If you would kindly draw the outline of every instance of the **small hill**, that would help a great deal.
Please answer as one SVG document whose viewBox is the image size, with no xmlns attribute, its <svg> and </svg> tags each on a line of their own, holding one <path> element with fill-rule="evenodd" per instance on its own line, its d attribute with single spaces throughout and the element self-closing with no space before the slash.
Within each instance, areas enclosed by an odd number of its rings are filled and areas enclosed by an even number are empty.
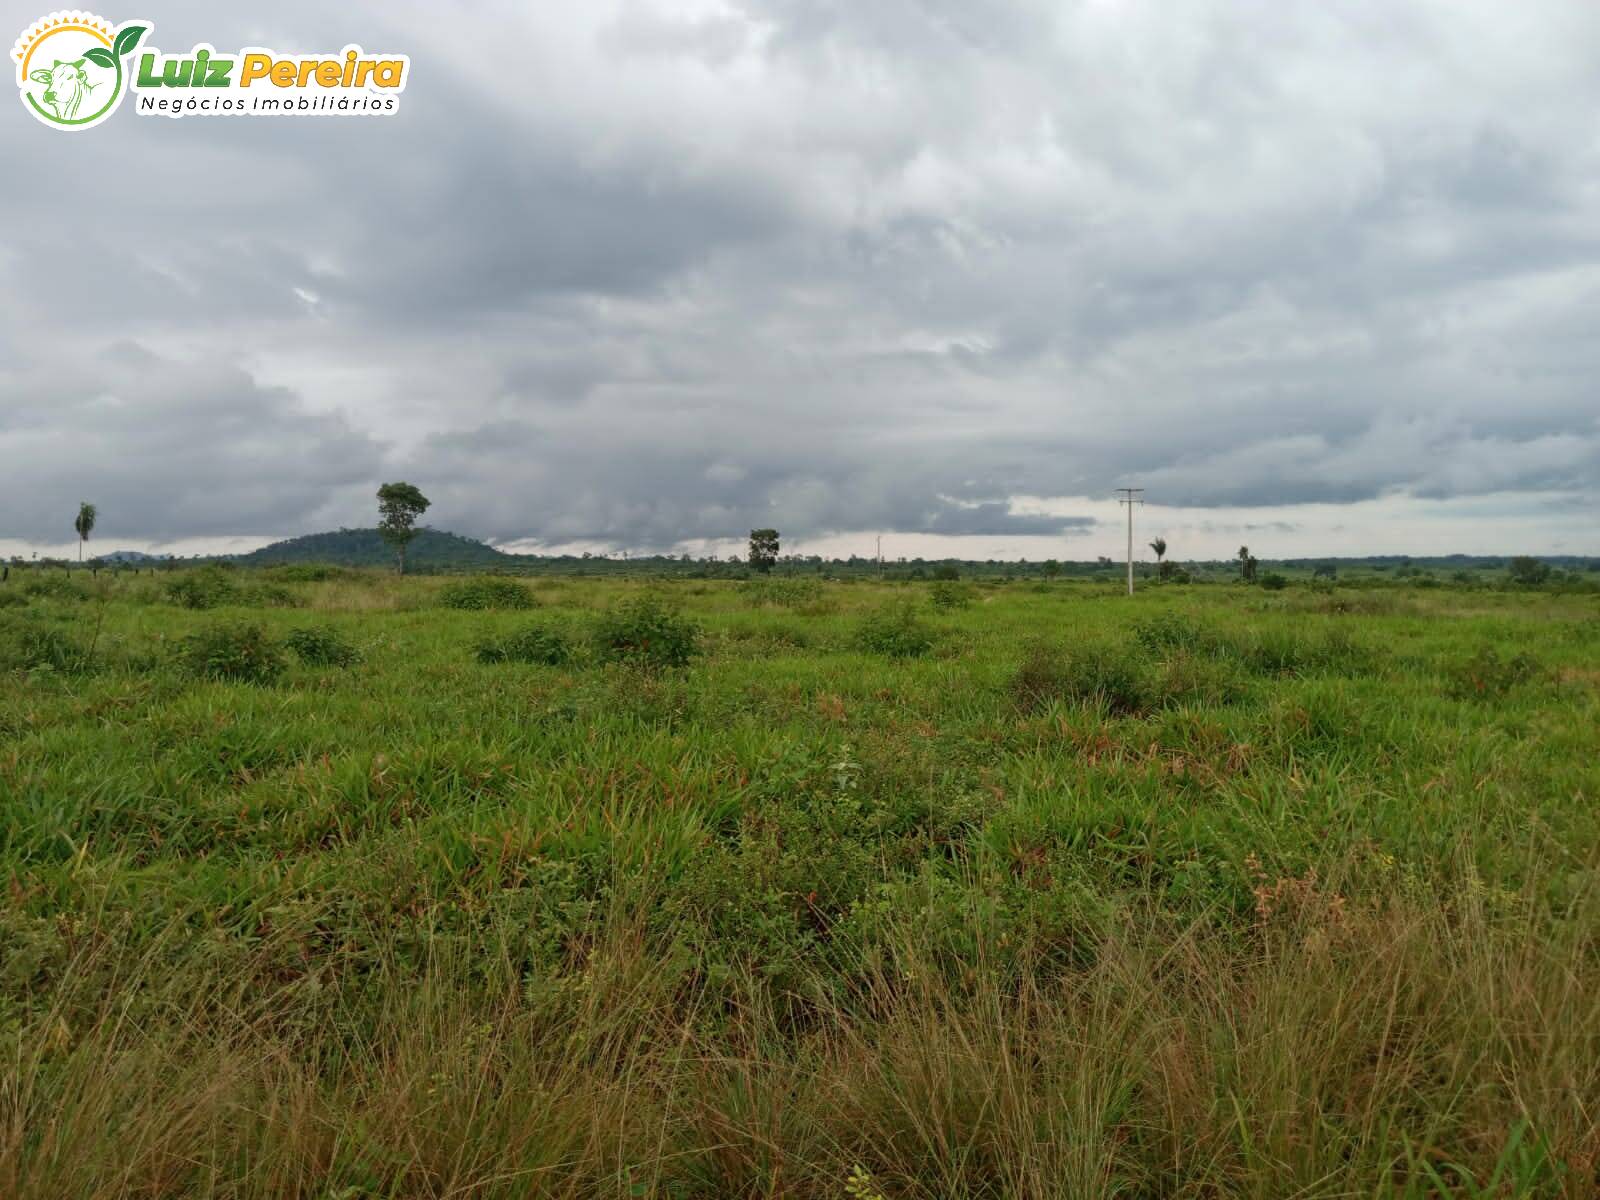
<svg viewBox="0 0 1600 1200">
<path fill-rule="evenodd" d="M 395 562 L 394 550 L 383 540 L 376 527 L 310 534 L 271 544 L 233 559 L 242 565 L 261 566 L 297 563 L 317 563 L 344 566 L 389 566 Z M 423 528 L 406 549 L 407 567 L 432 568 L 492 567 L 507 565 L 513 558 L 479 541 L 445 531 Z"/>
</svg>

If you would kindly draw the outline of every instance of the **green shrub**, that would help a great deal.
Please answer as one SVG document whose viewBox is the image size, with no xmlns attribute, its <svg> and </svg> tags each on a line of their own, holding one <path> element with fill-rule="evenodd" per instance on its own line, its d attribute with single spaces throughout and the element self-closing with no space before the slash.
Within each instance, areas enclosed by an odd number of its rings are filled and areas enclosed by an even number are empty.
<svg viewBox="0 0 1600 1200">
<path fill-rule="evenodd" d="M 1153 695 L 1164 704 L 1185 704 L 1211 707 L 1236 703 L 1245 693 L 1245 681 L 1236 663 L 1209 655 L 1182 650 L 1165 659 L 1156 672 L 1152 683 Z"/>
<path fill-rule="evenodd" d="M 815 578 L 795 577 L 767 577 L 746 582 L 740 585 L 739 592 L 745 602 L 754 606 L 772 605 L 798 609 L 815 605 L 822 599 L 823 589 L 821 582 Z"/>
<path fill-rule="evenodd" d="M 197 610 L 210 609 L 233 602 L 238 594 L 238 588 L 228 575 L 216 567 L 207 567 L 183 575 L 167 583 L 165 588 L 168 599 L 182 607 Z"/>
<path fill-rule="evenodd" d="M 349 667 L 361 662 L 361 654 L 356 646 L 331 627 L 321 626 L 297 629 L 288 634 L 285 640 L 287 646 L 303 664 L 310 666 Z"/>
<path fill-rule="evenodd" d="M 1261 576 L 1259 584 L 1264 590 L 1275 591 L 1285 589 L 1288 585 L 1288 579 L 1280 573 L 1269 572 Z"/>
<path fill-rule="evenodd" d="M 301 602 L 298 596 L 281 585 L 270 583 L 264 583 L 254 586 L 237 590 L 234 602 L 254 607 L 299 607 Z"/>
<path fill-rule="evenodd" d="M 932 584 L 929 593 L 929 602 L 934 608 L 946 611 L 970 607 L 975 599 L 975 589 L 954 581 L 940 580 Z"/>
<path fill-rule="evenodd" d="M 449 584 L 439 591 L 439 603 L 447 608 L 478 611 L 497 609 L 526 610 L 537 606 L 537 599 L 527 585 L 513 580 L 489 577 L 467 580 Z"/>
<path fill-rule="evenodd" d="M 919 620 L 909 600 L 866 616 L 858 627 L 855 637 L 856 644 L 861 650 L 894 658 L 918 657 L 926 653 L 933 647 L 935 639 L 931 630 Z"/>
<path fill-rule="evenodd" d="M 29 597 L 21 592 L 13 589 L 0 590 L 0 608 L 19 607 L 26 606 L 29 602 Z"/>
<path fill-rule="evenodd" d="M 8 617 L 6 623 L 0 626 L 0 667 L 30 670 L 45 670 L 73 673 L 88 669 L 89 654 L 78 641 L 59 630 L 25 619 L 15 620 Z"/>
<path fill-rule="evenodd" d="M 223 623 L 188 636 L 181 646 L 182 663 L 194 674 L 213 679 L 263 684 L 272 682 L 283 671 L 285 660 L 281 649 L 260 625 L 245 623 Z"/>
<path fill-rule="evenodd" d="M 1197 651 L 1212 645 L 1216 639 L 1212 631 L 1189 616 L 1174 612 L 1166 612 L 1134 623 L 1133 630 L 1134 638 L 1141 647 L 1153 654 L 1162 655 L 1175 651 Z"/>
<path fill-rule="evenodd" d="M 529 663 L 549 665 L 562 665 L 571 659 L 571 648 L 567 637 L 560 630 L 541 626 L 530 626 L 500 638 L 485 637 L 475 644 L 475 656 L 480 663 Z"/>
<path fill-rule="evenodd" d="M 1031 649 L 1011 681 L 1011 692 L 1018 705 L 1032 711 L 1055 701 L 1096 703 L 1116 715 L 1140 714 L 1150 708 L 1155 694 L 1144 668 L 1124 647 L 1107 644 L 1079 644 L 1064 650 L 1040 643 Z"/>
<path fill-rule="evenodd" d="M 696 625 L 673 612 L 655 597 L 643 596 L 624 601 L 600 617 L 592 635 L 597 656 L 605 661 L 627 662 L 653 668 L 682 667 L 698 652 L 699 629 Z"/>
<path fill-rule="evenodd" d="M 281 583 L 322 582 L 346 577 L 354 574 L 347 569 L 327 564 L 304 563 L 306 564 L 289 564 L 268 569 L 268 577 Z"/>
<path fill-rule="evenodd" d="M 22 591 L 29 597 L 69 601 L 79 601 L 87 599 L 87 593 L 64 573 L 59 574 L 53 573 L 42 574 L 37 578 L 29 580 L 22 585 Z"/>
<path fill-rule="evenodd" d="M 1492 699 L 1502 697 L 1513 689 L 1539 675 L 1540 664 L 1524 651 L 1504 660 L 1493 646 L 1484 646 L 1470 659 L 1453 667 L 1448 673 L 1448 692 L 1456 699 Z"/>
<path fill-rule="evenodd" d="M 1365 671 L 1371 664 L 1371 652 L 1342 628 L 1329 629 L 1319 636 L 1296 629 L 1267 628 L 1229 637 L 1217 647 L 1223 656 L 1233 658 L 1250 671 L 1264 675 L 1295 675 L 1320 670 L 1355 672 Z"/>
</svg>

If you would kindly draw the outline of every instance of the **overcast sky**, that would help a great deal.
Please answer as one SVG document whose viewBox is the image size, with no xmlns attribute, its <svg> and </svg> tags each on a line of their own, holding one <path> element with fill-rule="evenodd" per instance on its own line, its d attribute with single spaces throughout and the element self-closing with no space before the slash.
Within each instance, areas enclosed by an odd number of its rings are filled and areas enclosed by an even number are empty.
<svg viewBox="0 0 1600 1200">
<path fill-rule="evenodd" d="M 700 548 L 772 524 L 800 551 L 888 553 L 1085 558 L 1122 552 L 1116 485 L 1147 487 L 1139 540 L 1164 532 L 1178 557 L 1315 554 L 1600 551 L 1600 5 L 1593 0 L 651 0 L 568 4 L 142 3 L 107 19 L 150 18 L 155 46 L 408 52 L 413 72 L 393 118 L 150 118 L 124 107 L 101 127 L 70 137 L 36 123 L 12 100 L 0 129 L 0 430 L 0 552 L 64 549 L 80 498 L 100 505 L 95 546 L 195 550 L 374 522 L 378 482 L 407 478 L 433 498 L 428 524 L 520 547 Z"/>
</svg>

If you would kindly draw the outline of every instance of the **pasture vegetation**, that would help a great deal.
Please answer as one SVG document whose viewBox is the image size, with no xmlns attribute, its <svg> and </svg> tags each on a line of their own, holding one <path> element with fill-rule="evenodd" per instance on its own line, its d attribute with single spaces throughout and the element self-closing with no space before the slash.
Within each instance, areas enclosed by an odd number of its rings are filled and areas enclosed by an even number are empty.
<svg viewBox="0 0 1600 1200">
<path fill-rule="evenodd" d="M 277 571 L 79 579 L 18 572 L 0 593 L 0 786 L 6 895 L 0 923 L 0 1195 L 79 1197 L 1258 1197 L 1593 1196 L 1600 1185 L 1600 609 L 1593 594 L 1161 586 L 1128 600 L 1112 585 L 671 581 L 433 579 L 300 566 Z"/>
</svg>

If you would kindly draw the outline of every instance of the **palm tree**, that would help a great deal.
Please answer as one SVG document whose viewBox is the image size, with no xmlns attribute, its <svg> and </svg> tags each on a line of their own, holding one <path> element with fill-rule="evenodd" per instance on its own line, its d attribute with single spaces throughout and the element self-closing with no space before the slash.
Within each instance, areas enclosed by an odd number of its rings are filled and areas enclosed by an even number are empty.
<svg viewBox="0 0 1600 1200">
<path fill-rule="evenodd" d="M 1149 543 L 1151 549 L 1156 553 L 1158 561 L 1158 568 L 1161 563 L 1167 550 L 1167 544 L 1164 538 L 1159 536 Z"/>
<path fill-rule="evenodd" d="M 1250 553 L 1247 546 L 1241 546 L 1238 552 L 1238 557 L 1240 564 L 1241 579 L 1246 578 L 1247 567 L 1250 557 Z"/>
<path fill-rule="evenodd" d="M 82 501 L 74 525 L 79 538 L 79 561 L 82 562 L 84 543 L 88 540 L 96 522 L 97 511 L 95 505 Z"/>
</svg>

